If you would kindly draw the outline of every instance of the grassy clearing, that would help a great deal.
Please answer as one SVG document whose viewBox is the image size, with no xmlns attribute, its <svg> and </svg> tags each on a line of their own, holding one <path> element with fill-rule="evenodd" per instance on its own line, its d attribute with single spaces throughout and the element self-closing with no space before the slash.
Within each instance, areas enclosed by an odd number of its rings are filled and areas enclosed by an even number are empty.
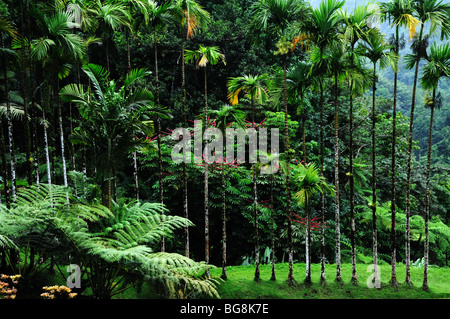
<svg viewBox="0 0 450 319">
<path fill-rule="evenodd" d="M 320 264 L 312 264 L 312 284 L 308 286 L 304 285 L 305 271 L 305 263 L 294 263 L 294 277 L 296 281 L 296 286 L 289 286 L 286 281 L 288 272 L 288 263 L 278 263 L 276 267 L 276 281 L 271 281 L 271 265 L 260 265 L 261 283 L 254 282 L 254 265 L 244 266 L 227 266 L 228 279 L 219 285 L 218 290 L 222 299 L 360 299 L 450 299 L 450 267 L 430 267 L 429 272 L 429 283 L 430 291 L 426 292 L 422 290 L 423 268 L 411 268 L 412 287 L 404 286 L 405 268 L 400 262 L 397 266 L 397 278 L 400 284 L 398 287 L 391 287 L 390 283 L 391 273 L 391 266 L 387 264 L 380 265 L 382 289 L 368 288 L 366 282 L 370 274 L 367 264 L 357 264 L 358 285 L 351 284 L 351 264 L 341 264 L 342 283 L 338 284 L 335 280 L 336 269 L 334 264 L 326 264 L 326 274 L 327 282 L 323 287 L 320 283 Z M 132 288 L 119 295 L 115 296 L 114 299 L 155 299 L 166 298 L 157 293 L 154 287 L 145 282 L 141 289 Z M 65 284 L 65 278 L 61 278 L 57 275 L 53 275 L 42 282 L 41 286 L 52 284 Z M 221 268 L 211 269 L 211 275 L 219 277 L 221 273 Z"/>
<path fill-rule="evenodd" d="M 305 271 L 305 264 L 299 263 L 294 265 L 294 277 L 298 283 L 294 286 L 289 286 L 286 282 L 288 271 L 288 263 L 283 264 L 276 264 L 277 281 L 271 281 L 271 265 L 260 265 L 261 282 L 257 283 L 253 280 L 254 274 L 254 266 L 233 266 L 227 267 L 228 280 L 222 283 L 219 288 L 219 293 L 223 299 L 350 299 L 435 299 L 450 298 L 450 268 L 438 268 L 433 267 L 429 269 L 429 283 L 430 291 L 426 292 L 421 289 L 423 277 L 423 268 L 411 268 L 412 287 L 404 286 L 405 268 L 403 264 L 397 264 L 397 278 L 400 283 L 398 287 L 391 287 L 390 283 L 391 273 L 391 265 L 381 265 L 380 268 L 382 285 L 381 289 L 368 288 L 366 282 L 370 273 L 366 264 L 357 265 L 358 285 L 350 284 L 351 274 L 351 264 L 343 264 L 341 268 L 342 284 L 335 282 L 336 265 L 326 265 L 326 272 L 327 282 L 323 287 L 320 283 L 320 264 L 312 264 L 312 284 L 308 286 L 304 285 Z M 210 273 L 215 276 L 220 276 L 222 269 L 215 269 Z"/>
</svg>

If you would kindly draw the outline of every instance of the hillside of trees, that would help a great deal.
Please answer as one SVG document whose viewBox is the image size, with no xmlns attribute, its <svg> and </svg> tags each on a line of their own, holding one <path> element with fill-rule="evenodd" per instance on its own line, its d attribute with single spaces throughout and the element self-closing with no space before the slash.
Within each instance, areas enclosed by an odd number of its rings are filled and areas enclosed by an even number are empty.
<svg viewBox="0 0 450 319">
<path fill-rule="evenodd" d="M 352 281 L 357 281 L 356 264 L 392 264 L 391 285 L 411 281 L 409 270 L 413 262 L 420 261 L 424 264 L 424 289 L 428 288 L 427 273 L 429 266 L 447 267 L 450 248 L 450 50 L 450 4 L 444 0 L 392 0 L 388 2 L 328 0 L 315 1 L 289 0 L 163 0 L 71 0 L 37 1 L 0 1 L 1 60 L 0 81 L 1 146 L 0 169 L 0 273 L 20 275 L 25 287 L 33 287 L 39 274 L 49 269 L 64 272 L 68 264 L 81 265 L 83 290 L 88 286 L 94 297 L 109 298 L 143 280 L 155 282 L 169 297 L 181 297 L 180 290 L 216 297 L 218 280 L 208 274 L 212 266 L 222 268 L 222 280 L 227 279 L 227 265 L 255 264 L 255 281 L 260 280 L 259 265 L 272 263 L 275 278 L 276 263 L 289 263 L 288 282 L 294 282 L 292 267 L 297 262 L 307 262 L 305 281 L 311 281 L 310 264 L 321 264 L 321 281 L 326 281 L 324 264 L 336 264 L 336 277 L 339 281 L 341 263 L 353 264 Z M 196 134 L 193 123 L 200 119 L 203 129 L 251 128 L 260 134 L 262 128 L 279 130 L 280 148 L 258 153 L 258 162 L 239 162 L 216 148 L 213 162 L 186 154 L 193 161 L 173 161 L 173 150 L 178 141 L 173 133 L 178 127 L 187 129 L 184 137 Z M 261 174 L 264 155 L 277 161 L 276 174 Z M 405 263 L 406 274 L 396 272 L 396 263 Z"/>
</svg>

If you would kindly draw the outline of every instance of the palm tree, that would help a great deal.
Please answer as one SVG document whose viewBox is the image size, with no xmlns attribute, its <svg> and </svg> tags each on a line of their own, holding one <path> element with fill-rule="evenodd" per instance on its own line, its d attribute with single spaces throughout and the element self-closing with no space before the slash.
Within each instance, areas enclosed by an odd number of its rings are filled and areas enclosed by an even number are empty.
<svg viewBox="0 0 450 319">
<path fill-rule="evenodd" d="M 105 46 L 106 54 L 106 67 L 109 73 L 110 71 L 110 48 L 112 41 L 110 31 L 116 31 L 123 27 L 129 28 L 131 27 L 130 23 L 131 17 L 127 5 L 123 2 L 118 2 L 113 0 L 107 1 L 94 0 L 90 9 L 93 17 L 96 22 L 96 26 L 101 35 L 102 42 Z"/>
<path fill-rule="evenodd" d="M 346 53 L 346 46 L 345 41 L 340 41 L 338 40 L 330 46 L 328 60 L 330 71 L 330 75 L 334 77 L 334 137 L 335 141 L 334 150 L 334 166 L 335 188 L 335 219 L 336 227 L 335 225 L 336 235 L 336 279 L 338 282 L 342 280 L 341 275 L 341 260 L 340 237 L 340 197 L 339 160 L 340 156 L 339 143 L 339 108 L 338 104 L 339 90 L 338 85 L 340 77 L 346 72 L 347 64 L 343 59 L 343 57 Z"/>
<path fill-rule="evenodd" d="M 185 41 L 192 39 L 195 34 L 200 29 L 206 29 L 210 19 L 210 15 L 199 3 L 194 0 L 178 0 L 170 7 L 170 11 L 173 17 L 175 24 L 179 27 L 181 39 L 181 62 L 182 84 L 181 82 L 182 90 L 182 112 L 183 126 L 187 128 L 186 107 L 186 92 L 185 69 Z M 188 203 L 187 182 L 186 163 L 183 162 L 183 207 L 185 218 L 188 219 Z M 189 231 L 187 227 L 185 229 L 185 251 L 186 257 L 189 257 Z"/>
<path fill-rule="evenodd" d="M 306 274 L 305 283 L 311 283 L 311 275 L 310 242 L 311 235 L 310 212 L 311 201 L 314 195 L 318 192 L 322 192 L 325 188 L 331 190 L 324 177 L 320 174 L 319 169 L 316 164 L 300 164 L 295 167 L 293 181 L 298 190 L 293 197 L 298 201 L 300 205 L 304 206 L 306 219 Z"/>
<path fill-rule="evenodd" d="M 400 39 L 399 32 L 401 27 L 406 27 L 408 30 L 410 39 L 415 34 L 416 28 L 421 22 L 412 15 L 414 11 L 410 0 L 392 0 L 389 2 L 381 4 L 382 16 L 383 19 L 391 23 L 391 27 L 395 26 L 394 44 L 393 51 L 397 57 L 395 66 L 393 67 L 394 71 L 393 100 L 392 123 L 392 135 L 391 168 L 391 211 L 392 217 L 391 240 L 391 264 L 392 268 L 391 277 L 391 285 L 397 285 L 396 266 L 396 229 L 395 224 L 396 202 L 396 137 L 397 95 L 397 86 L 398 58 L 400 47 Z"/>
<path fill-rule="evenodd" d="M 107 180 L 107 184 L 103 189 L 103 205 L 111 207 L 112 180 L 115 176 L 122 158 L 135 148 L 142 140 L 136 140 L 136 135 L 152 136 L 153 132 L 153 126 L 150 120 L 151 117 L 160 116 L 168 117 L 166 110 L 154 105 L 154 95 L 145 88 L 135 87 L 136 82 L 144 79 L 149 73 L 144 69 L 132 70 L 127 75 L 121 88 L 113 81 L 108 81 L 109 72 L 99 65 L 89 64 L 82 67 L 84 72 L 91 82 L 94 88 L 93 93 L 86 92 L 82 85 L 70 84 L 61 89 L 60 95 L 64 102 L 72 102 L 78 105 L 80 113 L 85 121 L 80 133 L 72 137 L 73 140 L 78 140 L 92 147 L 92 152 L 98 155 L 97 161 L 102 164 L 97 167 L 101 180 Z"/>
<path fill-rule="evenodd" d="M 268 79 L 267 74 L 254 76 L 252 75 L 243 75 L 245 76 L 231 78 L 228 83 L 228 90 L 229 92 L 228 97 L 232 105 L 238 105 L 238 96 L 240 92 L 243 92 L 249 96 L 251 103 L 251 111 L 252 121 L 251 126 L 257 128 L 255 120 L 255 101 L 260 105 L 264 104 L 268 101 L 267 84 Z M 257 191 L 257 183 L 256 170 L 257 164 L 255 163 L 252 168 L 253 186 L 253 214 L 255 226 L 255 281 L 260 281 L 259 258 L 259 240 L 258 225 L 257 206 L 258 202 Z"/>
<path fill-rule="evenodd" d="M 220 130 L 224 137 L 226 128 L 233 123 L 240 128 L 246 127 L 244 122 L 245 114 L 239 107 L 238 105 L 230 105 L 226 104 L 217 110 L 210 110 L 209 113 L 212 122 L 215 122 L 216 128 Z M 222 271 L 221 278 L 225 280 L 227 279 L 226 264 L 227 264 L 226 255 L 226 200 L 225 170 L 226 164 L 234 161 L 234 159 L 229 159 L 230 161 L 226 158 L 225 154 L 218 154 L 218 158 L 216 162 L 221 165 L 222 203 Z M 209 211 L 205 209 L 205 261 L 208 265 L 209 261 L 210 242 L 209 239 Z"/>
<path fill-rule="evenodd" d="M 55 96 L 54 91 L 59 90 L 60 80 L 65 78 L 70 74 L 71 68 L 71 63 L 82 60 L 86 54 L 86 48 L 81 37 L 79 35 L 72 33 L 67 23 L 69 18 L 66 12 L 58 11 L 52 16 L 40 16 L 38 22 L 40 28 L 44 34 L 41 38 L 32 41 L 32 48 L 31 57 L 35 60 L 40 62 L 44 71 L 45 81 L 48 87 L 47 102 L 50 103 L 50 96 Z M 56 97 L 56 105 L 59 128 L 64 185 L 68 186 L 66 161 L 65 156 L 63 122 L 60 99 Z M 49 167 L 49 162 L 47 159 L 47 163 L 49 178 L 49 183 L 51 183 Z M 43 112 L 45 114 L 45 105 Z"/>
<path fill-rule="evenodd" d="M 418 72 L 420 60 L 424 58 L 426 54 L 426 43 L 427 37 L 423 38 L 423 32 L 425 23 L 430 22 L 430 31 L 432 33 L 440 28 L 441 30 L 442 38 L 448 37 L 450 30 L 446 24 L 450 18 L 450 5 L 437 0 L 420 0 L 413 2 L 413 6 L 421 23 L 421 25 L 418 37 L 415 39 L 413 47 L 413 54 L 408 56 L 406 67 L 410 69 L 415 67 L 410 114 L 410 119 L 408 141 L 407 174 L 406 203 L 405 209 L 406 215 L 405 240 L 406 238 L 405 249 L 406 284 L 411 285 L 410 266 L 410 205 L 411 183 L 411 173 L 412 141 L 416 92 L 416 88 L 418 76 Z"/>
<path fill-rule="evenodd" d="M 208 47 L 206 46 L 200 45 L 198 50 L 185 50 L 185 63 L 194 63 L 197 69 L 201 67 L 204 68 L 204 92 L 205 114 L 206 117 L 208 105 L 207 82 L 207 71 L 206 67 L 208 63 L 215 65 L 221 61 L 226 64 L 225 57 L 226 56 L 219 51 L 219 47 L 215 46 Z"/>
<path fill-rule="evenodd" d="M 351 237 L 352 263 L 352 277 L 351 282 L 357 283 L 356 264 L 355 239 L 354 198 L 354 187 L 353 146 L 353 98 L 355 87 L 359 80 L 364 79 L 364 77 L 361 71 L 361 57 L 355 47 L 356 43 L 361 39 L 365 38 L 369 29 L 368 20 L 378 9 L 374 2 L 368 2 L 360 5 L 352 10 L 350 14 L 345 11 L 341 13 L 343 15 L 344 27 L 344 36 L 349 42 L 349 49 L 348 56 L 350 72 L 349 73 L 349 101 L 350 105 L 349 114 L 349 147 L 349 170 L 348 174 L 349 178 L 350 194 L 350 211 Z"/>
<path fill-rule="evenodd" d="M 10 165 L 12 185 L 11 189 L 13 198 L 17 197 L 16 196 L 16 187 L 17 189 L 16 180 L 16 161 L 14 148 L 13 127 L 12 119 L 11 114 L 11 108 L 9 87 L 8 70 L 8 62 L 9 58 L 18 58 L 15 52 L 5 47 L 4 37 L 9 37 L 13 38 L 17 36 L 17 32 L 10 22 L 6 18 L 0 17 L 0 36 L 2 37 L 1 42 L 1 56 L 2 70 L 4 83 L 5 97 L 6 111 L 7 125 L 8 139 L 10 159 Z M 9 181 L 5 180 L 5 184 Z M 1 133 L 3 136 L 3 131 Z"/>
<path fill-rule="evenodd" d="M 27 77 L 27 72 L 29 52 L 26 43 L 29 43 L 29 37 L 26 35 L 30 33 L 26 21 L 25 16 L 28 12 L 22 0 L 20 3 L 20 31 L 21 35 L 19 39 L 20 45 L 15 49 L 20 49 L 20 61 L 21 71 L 20 69 L 22 91 L 23 105 L 28 106 L 28 103 L 30 95 L 30 83 Z M 29 111 L 29 107 L 24 107 L 24 115 L 25 119 L 24 123 L 25 139 L 25 151 L 27 162 L 26 168 L 27 172 L 27 182 L 30 187 L 33 183 L 32 178 L 32 170 L 31 145 L 30 112 L 32 116 L 34 113 Z"/>
<path fill-rule="evenodd" d="M 301 115 L 302 123 L 302 149 L 303 160 L 306 164 L 307 159 L 306 148 L 306 123 L 307 117 L 306 102 L 306 94 L 309 89 L 318 82 L 319 77 L 314 74 L 310 73 L 311 65 L 309 62 L 300 61 L 287 70 L 286 78 L 287 82 L 287 86 L 288 102 L 294 105 L 297 105 L 297 114 Z M 282 87 L 283 76 L 278 77 L 278 75 L 273 82 L 275 89 L 273 88 L 272 101 L 278 109 L 280 102 L 282 103 L 282 99 L 283 92 Z"/>
<path fill-rule="evenodd" d="M 442 99 L 439 92 L 437 95 L 438 82 L 443 78 L 450 78 L 450 46 L 449 42 L 441 45 L 433 44 L 430 48 L 430 52 L 426 58 L 428 63 L 424 66 L 423 75 L 421 79 L 421 83 L 424 89 L 432 90 L 432 96 L 425 99 L 426 106 L 430 108 L 430 121 L 428 143 L 427 164 L 426 185 L 425 221 L 424 259 L 424 270 L 423 289 L 428 291 L 428 272 L 429 250 L 429 231 L 428 226 L 430 215 L 430 198 L 431 194 L 430 189 L 430 176 L 431 160 L 432 142 L 433 122 L 434 110 L 438 108 L 442 105 Z"/>
<path fill-rule="evenodd" d="M 207 47 L 200 45 L 199 49 L 195 51 L 189 50 L 185 50 L 185 59 L 186 63 L 194 62 L 197 68 L 204 67 L 204 119 L 205 129 L 207 128 L 208 122 L 208 110 L 207 87 L 207 76 L 206 67 L 208 63 L 215 65 L 221 61 L 225 64 L 225 57 L 221 52 L 220 54 L 219 48 L 215 46 L 211 47 Z M 204 167 L 204 197 L 205 195 L 204 204 L 204 215 L 207 216 L 209 215 L 209 206 L 208 173 L 208 164 L 205 160 Z M 226 271 L 223 267 L 223 278 L 226 278 Z"/>
<path fill-rule="evenodd" d="M 160 5 L 155 1 L 149 0 L 148 5 L 149 17 L 146 23 L 150 31 L 154 47 L 154 57 L 155 79 L 156 104 L 160 106 L 160 82 L 159 77 L 158 54 L 158 45 L 160 41 L 160 37 L 164 32 L 168 25 L 173 22 L 170 10 L 172 3 L 168 2 Z M 159 199 L 160 203 L 164 203 L 163 178 L 163 170 L 161 148 L 161 121 L 160 117 L 157 117 L 156 122 L 158 155 Z M 161 249 L 164 251 L 165 247 L 165 240 L 163 237 Z"/>
<path fill-rule="evenodd" d="M 160 101 L 160 93 L 159 89 L 160 85 L 159 80 L 158 53 L 158 45 L 166 27 L 173 22 L 173 18 L 171 14 L 170 10 L 172 3 L 170 2 L 164 3 L 159 5 L 156 1 L 152 0 L 148 0 L 149 11 L 149 15 L 147 25 L 151 34 L 152 39 L 154 47 L 155 80 L 156 84 L 156 100 L 159 105 Z"/>
<path fill-rule="evenodd" d="M 378 29 L 372 29 L 365 40 L 366 41 L 359 45 L 366 51 L 363 54 L 368 58 L 373 65 L 372 84 L 372 99 L 371 122 L 372 126 L 371 137 L 372 184 L 372 199 L 369 205 L 372 211 L 372 248 L 373 254 L 374 276 L 375 282 L 379 282 L 378 266 L 377 219 L 377 206 L 376 183 L 376 143 L 376 135 L 375 131 L 376 125 L 376 93 L 377 71 L 377 63 L 381 69 L 391 65 L 395 65 L 393 60 L 394 56 L 392 52 L 388 51 L 392 48 L 385 41 L 383 36 Z"/>
<path fill-rule="evenodd" d="M 324 172 L 324 84 L 327 72 L 327 66 L 323 56 L 325 50 L 336 38 L 338 34 L 338 29 L 342 20 L 342 15 L 339 14 L 339 10 L 344 5 L 344 1 L 340 0 L 323 0 L 318 8 L 314 8 L 309 20 L 304 24 L 303 29 L 309 40 L 315 45 L 316 59 L 312 61 L 311 72 L 317 80 L 319 86 L 320 94 L 319 106 L 320 112 L 320 169 L 322 176 Z M 325 283 L 326 279 L 325 272 L 325 229 L 321 228 L 321 283 Z M 321 211 L 322 223 L 325 223 L 325 203 L 324 192 L 321 192 Z"/>
<path fill-rule="evenodd" d="M 276 55 L 280 55 L 282 59 L 283 71 L 283 96 L 285 120 L 285 149 L 287 166 L 289 166 L 290 156 L 288 117 L 287 82 L 286 76 L 287 70 L 287 55 L 295 48 L 292 41 L 298 32 L 297 28 L 294 28 L 294 24 L 300 21 L 305 21 L 309 13 L 309 10 L 304 3 L 298 0 L 261 0 L 254 3 L 252 7 L 253 17 L 252 30 L 259 32 L 267 32 L 277 40 L 276 46 L 279 49 L 273 53 Z M 291 211 L 291 195 L 290 176 L 286 173 L 286 193 L 287 197 L 286 202 L 287 217 L 288 223 L 289 262 L 288 283 L 290 284 L 294 283 L 293 268 L 292 220 Z"/>
</svg>

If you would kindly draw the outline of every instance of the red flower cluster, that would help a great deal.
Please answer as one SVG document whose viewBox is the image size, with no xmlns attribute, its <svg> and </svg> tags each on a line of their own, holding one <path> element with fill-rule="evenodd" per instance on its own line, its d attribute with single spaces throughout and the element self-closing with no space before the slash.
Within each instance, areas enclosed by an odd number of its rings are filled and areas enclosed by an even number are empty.
<svg viewBox="0 0 450 319">
<path fill-rule="evenodd" d="M 311 230 L 315 231 L 319 230 L 323 227 L 329 227 L 324 225 L 328 224 L 326 223 L 322 223 L 318 221 L 318 217 L 316 216 L 314 216 L 310 221 Z M 303 218 L 296 214 L 292 212 L 290 213 L 295 216 L 295 219 L 292 220 L 295 222 L 306 226 L 306 218 Z"/>
</svg>

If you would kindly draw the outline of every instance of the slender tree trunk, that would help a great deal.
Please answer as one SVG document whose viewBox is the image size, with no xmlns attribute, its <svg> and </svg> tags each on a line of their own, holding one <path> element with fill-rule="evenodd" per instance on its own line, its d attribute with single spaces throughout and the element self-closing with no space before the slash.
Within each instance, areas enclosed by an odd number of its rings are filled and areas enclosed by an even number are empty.
<svg viewBox="0 0 450 319">
<path fill-rule="evenodd" d="M 305 247 L 306 251 L 306 270 L 305 283 L 310 284 L 311 282 L 311 247 L 310 243 L 311 239 L 311 228 L 310 221 L 309 202 L 308 204 L 309 199 L 306 199 L 305 207 L 306 225 L 306 231 L 305 235 L 306 235 L 305 241 L 306 243 Z"/>
<path fill-rule="evenodd" d="M 10 160 L 10 164 L 12 187 L 11 186 L 13 200 L 16 196 L 16 169 L 14 144 L 13 131 L 13 126 L 11 113 L 9 93 L 9 82 L 7 72 L 7 61 L 5 55 L 3 55 L 3 69 L 5 90 L 5 94 L 7 122 L 8 142 L 9 146 Z M 2 47 L 4 47 L 4 41 L 2 38 Z"/>
<path fill-rule="evenodd" d="M 254 195 L 253 202 L 254 223 L 255 225 L 255 273 L 254 280 L 258 282 L 261 280 L 260 277 L 260 268 L 259 270 L 260 258 L 259 246 L 258 219 L 257 205 L 258 201 L 257 193 L 256 172 L 256 165 L 253 165 L 253 197 Z"/>
<path fill-rule="evenodd" d="M 283 55 L 283 75 L 284 79 L 283 83 L 284 87 L 284 102 L 285 124 L 285 141 L 286 163 L 286 205 L 288 224 L 288 261 L 289 265 L 288 278 L 287 280 L 289 284 L 293 284 L 295 280 L 293 274 L 293 253 L 292 230 L 291 201 L 291 196 L 290 177 L 289 172 L 290 152 L 289 137 L 288 114 L 287 89 L 287 59 L 286 55 Z"/>
<path fill-rule="evenodd" d="M 222 180 L 222 271 L 221 278 L 225 280 L 227 279 L 226 262 L 227 264 L 226 253 L 226 238 L 227 240 L 226 231 L 226 198 L 225 171 L 225 164 L 222 168 L 221 176 Z"/>
<path fill-rule="evenodd" d="M 372 140 L 372 179 L 372 203 L 371 207 L 372 213 L 372 236 L 373 248 L 372 246 L 373 254 L 374 276 L 375 283 L 379 284 L 380 280 L 378 270 L 378 263 L 377 224 L 377 217 L 376 213 L 377 209 L 376 182 L 376 141 L 375 137 L 376 133 L 376 73 L 376 63 L 374 63 L 373 78 L 372 106 L 372 132 L 371 136 Z"/>
<path fill-rule="evenodd" d="M 9 181 L 9 169 L 7 164 L 6 151 L 6 145 L 4 135 L 4 131 L 2 119 L 0 117 L 0 140 L 2 167 L 4 181 L 5 195 L 5 202 L 8 209 L 10 208 L 11 198 L 10 194 Z"/>
<path fill-rule="evenodd" d="M 26 48 L 24 39 L 25 38 L 21 37 L 21 48 L 20 52 L 21 64 L 21 75 L 23 94 L 24 105 L 25 127 L 25 138 L 26 162 L 27 182 L 30 187 L 32 184 L 32 172 L 31 149 L 31 137 L 29 117 L 28 106 L 29 87 L 29 83 L 26 74 L 27 65 L 26 52 L 27 48 Z M 25 26 L 23 3 L 24 2 L 20 1 L 20 18 L 23 36 L 26 34 L 25 30 L 26 24 Z M 31 68 L 30 71 L 31 74 Z"/>
<path fill-rule="evenodd" d="M 108 155 L 107 153 L 108 161 L 108 183 L 107 188 L 108 186 L 107 205 L 108 209 L 111 209 L 112 188 L 112 163 L 111 159 L 112 151 L 112 143 L 111 138 L 108 138 Z"/>
<path fill-rule="evenodd" d="M 140 197 L 139 195 L 139 191 L 138 172 L 138 166 L 137 157 L 137 153 L 135 150 L 133 153 L 133 175 L 134 179 L 135 195 L 136 200 L 139 201 Z"/>
<path fill-rule="evenodd" d="M 28 48 L 27 46 L 28 54 L 28 62 L 30 66 L 30 86 L 31 106 L 30 115 L 31 113 L 32 131 L 32 143 L 34 155 L 34 161 L 33 159 L 35 176 L 36 180 L 36 184 L 39 185 L 40 181 L 39 168 L 38 143 L 37 136 L 37 128 L 38 126 L 36 112 L 36 105 L 35 96 L 32 92 L 34 91 L 35 83 L 34 85 L 33 66 L 32 61 L 29 53 L 31 50 L 30 44 L 28 41 Z"/>
<path fill-rule="evenodd" d="M 62 169 L 63 167 L 63 178 L 64 186 L 66 187 L 68 186 L 67 171 L 65 156 L 64 140 L 63 123 L 61 105 L 60 100 L 57 94 L 54 94 L 55 97 L 57 102 L 57 112 L 59 123 L 59 131 L 61 147 Z M 59 81 L 56 82 L 58 82 L 57 87 L 58 93 L 59 91 Z"/>
<path fill-rule="evenodd" d="M 204 213 L 205 223 L 205 259 L 206 263 L 209 263 L 209 244 L 210 246 L 209 239 L 209 190 L 208 188 L 209 184 L 208 177 L 209 179 L 208 172 L 208 164 L 205 160 L 204 185 L 204 209 L 205 209 Z M 209 276 L 209 271 L 208 274 Z"/>
<path fill-rule="evenodd" d="M 161 148 L 161 118 L 157 115 L 157 131 L 158 137 L 157 135 L 158 158 L 158 169 L 159 191 L 159 200 L 161 204 L 164 204 L 163 180 L 163 168 Z M 154 42 L 154 55 L 155 71 L 156 93 L 156 97 L 157 105 L 160 105 L 159 75 L 158 56 L 158 48 L 156 40 Z M 166 237 L 162 236 L 161 247 L 161 251 L 165 251 L 165 238 Z"/>
<path fill-rule="evenodd" d="M 52 175 L 51 171 L 49 147 L 48 136 L 48 129 L 46 117 L 46 108 L 48 109 L 50 105 L 51 86 L 47 82 L 47 91 L 46 98 L 45 96 L 46 101 L 44 104 L 44 109 L 43 107 L 42 113 L 44 125 L 43 124 L 44 134 L 45 152 L 46 156 L 47 172 L 47 178 L 48 180 L 47 182 L 50 186 L 52 183 Z"/>
<path fill-rule="evenodd" d="M 187 127 L 186 108 L 186 96 L 185 73 L 185 40 L 183 36 L 182 43 L 182 50 L 181 54 L 182 62 L 182 110 L 183 124 L 185 128 Z M 184 217 L 188 219 L 189 216 L 188 211 L 188 198 L 187 181 L 187 177 L 186 164 L 183 160 L 183 203 Z M 189 241 L 189 229 L 186 225 L 185 230 L 185 254 L 188 258 L 190 254 Z M 208 264 L 209 261 L 209 247 L 208 249 L 208 254 L 205 259 Z M 205 225 L 205 232 L 207 227 L 210 227 Z"/>
<path fill-rule="evenodd" d="M 426 185 L 426 189 L 425 218 L 425 222 L 424 255 L 424 273 L 423 284 L 422 288 L 425 290 L 429 290 L 428 281 L 428 277 L 429 255 L 429 229 L 430 207 L 430 198 L 431 194 L 430 189 L 430 180 L 431 164 L 432 142 L 433 122 L 436 91 L 436 87 L 433 90 L 433 104 L 431 107 L 430 117 L 429 132 L 428 143 L 427 162 Z"/>
<path fill-rule="evenodd" d="M 209 170 L 207 161 L 205 159 L 204 184 L 204 189 L 205 229 L 205 255 L 208 259 L 209 264 L 209 251 L 210 247 L 209 228 Z M 222 271 L 221 278 L 225 280 L 227 279 L 226 264 L 226 228 L 225 195 L 225 188 L 224 173 L 222 170 L 222 219 L 223 226 L 222 231 Z M 205 131 L 208 126 L 208 113 L 207 90 L 207 81 L 206 66 L 204 72 L 204 111 Z"/>
<path fill-rule="evenodd" d="M 405 226 L 405 259 L 406 277 L 405 282 L 407 285 L 411 285 L 410 262 L 410 206 L 411 184 L 411 168 L 412 146 L 414 115 L 415 106 L 416 90 L 420 58 L 419 54 L 416 61 L 414 77 L 412 93 L 412 98 L 410 112 L 410 119 L 408 139 L 407 169 L 406 201 L 405 212 L 406 217 Z M 418 40 L 421 44 L 423 28 L 423 24 L 422 23 L 421 26 Z"/>
<path fill-rule="evenodd" d="M 131 69 L 131 58 L 130 41 L 130 33 L 128 28 L 126 28 L 126 37 L 127 55 L 127 61 L 128 71 L 132 70 Z"/>
<path fill-rule="evenodd" d="M 137 153 L 135 150 L 133 153 L 133 175 L 135 191 L 135 197 L 138 202 L 140 198 L 139 189 L 138 168 Z M 127 53 L 127 72 L 129 73 L 131 70 L 131 63 L 130 42 L 130 38 L 129 30 L 127 27 L 126 31 L 126 35 Z M 158 116 L 157 120 L 158 122 L 159 118 Z"/>
<path fill-rule="evenodd" d="M 306 165 L 307 159 L 306 142 L 306 116 L 304 113 L 302 116 L 302 138 L 303 156 L 303 160 Z"/>
<path fill-rule="evenodd" d="M 324 105 L 324 99 L 323 84 L 324 83 L 320 82 L 320 98 L 319 102 L 320 114 L 320 172 L 322 179 L 324 176 L 324 108 L 323 103 Z M 321 227 L 321 272 L 320 279 L 322 285 L 326 282 L 325 265 L 325 227 Z M 325 205 L 324 190 L 322 185 L 321 198 L 321 212 L 322 226 L 326 225 L 325 224 Z"/>
<path fill-rule="evenodd" d="M 335 73 L 335 101 L 334 105 L 335 111 L 335 149 L 334 159 L 335 177 L 335 217 L 336 227 L 335 225 L 336 233 L 336 281 L 340 282 L 342 280 L 341 275 L 341 260 L 340 237 L 340 202 L 339 179 L 339 125 L 338 102 L 338 84 L 337 73 Z"/>
<path fill-rule="evenodd" d="M 110 65 L 109 48 L 109 39 L 106 39 L 106 56 L 107 70 L 109 74 L 110 72 Z"/>
<path fill-rule="evenodd" d="M 354 186 L 354 176 L 353 153 L 353 118 L 353 83 L 354 82 L 350 81 L 350 99 L 349 122 L 350 129 L 349 144 L 349 167 L 350 199 L 350 215 L 351 231 L 350 235 L 351 243 L 352 272 L 351 282 L 354 284 L 357 284 L 356 259 L 355 236 L 355 220 L 354 199 L 355 195 Z"/>
<path fill-rule="evenodd" d="M 163 182 L 163 171 L 162 164 L 161 143 L 161 121 L 159 115 L 157 118 L 157 125 L 158 135 L 157 139 L 158 153 L 158 158 L 159 186 L 159 200 L 161 204 L 164 204 Z"/>
<path fill-rule="evenodd" d="M 255 232 L 255 273 L 254 280 L 260 283 L 260 270 L 259 268 L 260 260 L 259 233 L 258 216 L 258 211 L 257 207 L 258 199 L 257 190 L 256 165 L 254 164 L 252 165 L 253 177 L 253 212 Z M 252 96 L 251 100 L 252 116 L 252 125 L 255 125 L 256 130 L 255 119 L 255 109 L 254 100 Z"/>
<path fill-rule="evenodd" d="M 273 179 L 273 175 L 271 175 L 270 194 L 270 199 L 271 207 L 270 207 L 272 218 L 272 234 L 271 238 L 272 258 L 272 273 L 271 278 L 270 280 L 274 281 L 276 280 L 275 267 L 275 229 L 274 212 L 274 208 L 273 187 L 273 183 L 274 185 Z"/>
<path fill-rule="evenodd" d="M 160 104 L 160 91 L 159 74 L 158 55 L 158 46 L 156 40 L 154 42 L 154 54 L 155 72 L 155 77 L 156 91 L 157 103 Z"/>
<path fill-rule="evenodd" d="M 392 154 L 391 165 L 391 255 L 391 285 L 397 285 L 396 270 L 396 222 L 395 218 L 396 212 L 396 122 L 397 90 L 397 70 L 395 70 L 394 75 L 394 90 L 392 120 L 392 147 L 391 156 Z M 399 51 L 399 28 L 397 25 L 396 29 L 395 52 L 398 57 Z"/>
<path fill-rule="evenodd" d="M 72 170 L 76 171 L 76 165 L 75 152 L 75 148 L 74 143 L 70 143 L 71 151 L 72 169 Z M 70 130 L 70 134 L 73 134 L 73 110 L 73 104 L 71 103 L 69 103 L 69 116 Z M 78 85 L 80 84 L 79 82 Z"/>
</svg>

